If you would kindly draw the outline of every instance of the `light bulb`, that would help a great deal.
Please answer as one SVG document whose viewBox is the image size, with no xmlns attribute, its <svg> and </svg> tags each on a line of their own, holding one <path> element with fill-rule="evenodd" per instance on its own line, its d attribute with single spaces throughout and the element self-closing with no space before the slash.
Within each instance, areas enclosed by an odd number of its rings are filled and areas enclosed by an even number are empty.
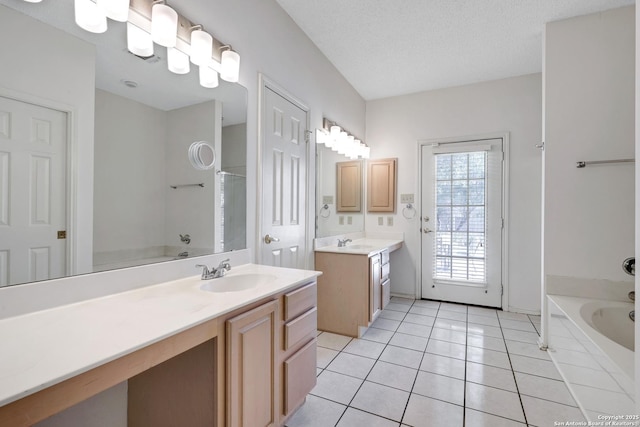
<svg viewBox="0 0 640 427">
<path fill-rule="evenodd" d="M 201 66 L 208 64 L 211 60 L 212 54 L 213 40 L 211 35 L 202 30 L 195 30 L 191 32 L 191 44 L 190 59 L 193 64 Z"/>
<path fill-rule="evenodd" d="M 220 77 L 224 80 L 230 82 L 238 82 L 239 78 L 239 68 L 240 58 L 239 54 L 232 50 L 229 49 L 222 52 L 221 57 L 221 66 Z"/>
<path fill-rule="evenodd" d="M 185 74 L 189 73 L 190 69 L 190 65 L 189 56 L 181 51 L 175 48 L 167 48 L 167 55 L 168 69 L 172 72 L 178 74 Z"/>
<path fill-rule="evenodd" d="M 178 23 L 178 16 L 177 12 L 165 4 L 158 3 L 153 5 L 152 12 L 151 32 L 153 41 L 158 44 L 167 47 L 175 47 L 176 43 Z"/>
<path fill-rule="evenodd" d="M 107 18 L 104 12 L 97 5 L 97 4 L 90 0 L 75 0 L 74 4 L 75 14 L 75 21 L 78 26 L 87 31 L 94 33 L 104 33 L 107 29 Z"/>
<path fill-rule="evenodd" d="M 118 21 L 122 22 L 126 22 L 128 20 L 129 6 L 129 0 L 96 0 L 96 4 L 101 8 L 108 18 Z"/>
<path fill-rule="evenodd" d="M 210 67 L 202 64 L 199 68 L 199 75 L 200 85 L 206 88 L 216 88 L 219 84 L 218 73 Z"/>
<path fill-rule="evenodd" d="M 127 47 L 130 52 L 144 58 L 152 56 L 154 53 L 154 46 L 151 34 L 128 21 L 127 26 Z"/>
</svg>

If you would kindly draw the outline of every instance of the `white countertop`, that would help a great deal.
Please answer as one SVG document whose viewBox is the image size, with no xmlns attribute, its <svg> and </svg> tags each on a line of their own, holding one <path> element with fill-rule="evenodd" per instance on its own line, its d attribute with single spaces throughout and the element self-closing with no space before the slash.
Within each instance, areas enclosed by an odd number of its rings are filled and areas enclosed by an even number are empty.
<svg viewBox="0 0 640 427">
<path fill-rule="evenodd" d="M 315 249 L 315 252 L 322 252 L 339 253 L 361 255 L 372 256 L 384 250 L 391 252 L 400 248 L 403 244 L 403 240 L 399 239 L 360 238 L 348 243 L 343 247 L 338 247 L 337 243 L 332 245 L 320 247 Z"/>
<path fill-rule="evenodd" d="M 246 274 L 264 274 L 276 276 L 274 280 L 264 285 L 239 292 L 214 293 L 200 290 L 201 282 L 199 275 L 76 303 L 0 320 L 0 407 L 70 378 L 248 304 L 258 301 L 314 279 L 322 273 L 316 271 L 289 269 L 250 264 L 234 267 L 226 276 Z"/>
</svg>

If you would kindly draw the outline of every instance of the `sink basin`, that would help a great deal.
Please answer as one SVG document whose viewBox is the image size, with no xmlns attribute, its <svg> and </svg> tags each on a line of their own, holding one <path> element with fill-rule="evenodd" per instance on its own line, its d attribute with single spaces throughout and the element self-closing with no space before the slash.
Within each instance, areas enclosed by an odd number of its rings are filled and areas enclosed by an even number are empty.
<svg viewBox="0 0 640 427">
<path fill-rule="evenodd" d="M 355 245 L 349 245 L 342 248 L 343 249 L 351 249 L 355 250 L 366 249 L 371 249 L 374 247 L 370 245 L 365 245 L 357 244 Z"/>
<path fill-rule="evenodd" d="M 273 275 L 255 274 L 237 274 L 211 280 L 201 285 L 199 289 L 210 292 L 236 292 L 243 291 L 264 285 L 274 281 L 277 277 Z"/>
</svg>

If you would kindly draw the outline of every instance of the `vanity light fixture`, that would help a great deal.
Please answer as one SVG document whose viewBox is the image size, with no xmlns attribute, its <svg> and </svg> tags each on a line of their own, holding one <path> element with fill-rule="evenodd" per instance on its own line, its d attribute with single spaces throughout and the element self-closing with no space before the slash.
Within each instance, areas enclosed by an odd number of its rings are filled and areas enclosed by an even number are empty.
<svg viewBox="0 0 640 427">
<path fill-rule="evenodd" d="M 190 60 L 195 65 L 202 66 L 207 64 L 211 61 L 213 45 L 213 40 L 212 36 L 203 30 L 201 25 L 197 25 L 191 33 L 190 40 Z"/>
<path fill-rule="evenodd" d="M 125 22 L 128 20 L 129 8 L 129 0 L 96 0 L 96 4 L 103 10 L 107 17 L 113 20 L 121 22 Z"/>
<path fill-rule="evenodd" d="M 338 125 L 325 118 L 323 118 L 323 129 L 316 129 L 316 144 L 321 144 L 351 159 L 369 158 L 370 154 L 370 148 L 365 144 L 343 129 Z"/>
<path fill-rule="evenodd" d="M 74 5 L 75 21 L 78 26 L 87 31 L 94 33 L 104 33 L 107 29 L 107 17 L 103 9 L 99 7 L 96 3 L 91 0 L 75 0 Z"/>
<path fill-rule="evenodd" d="M 199 68 L 199 75 L 200 85 L 206 88 L 214 88 L 219 85 L 218 72 L 206 65 L 200 65 Z"/>
<path fill-rule="evenodd" d="M 238 53 L 232 50 L 231 46 L 223 46 L 226 50 L 223 51 L 221 55 L 221 60 L 220 77 L 224 80 L 230 82 L 238 82 L 239 78 L 239 71 L 240 57 Z"/>
<path fill-rule="evenodd" d="M 145 58 L 152 56 L 154 53 L 154 44 L 150 33 L 130 22 L 127 22 L 127 47 L 130 52 L 138 56 Z"/>
<path fill-rule="evenodd" d="M 32 3 L 39 3 L 43 0 L 24 0 L 24 1 Z"/>
<path fill-rule="evenodd" d="M 153 41 L 158 44 L 170 48 L 175 47 L 176 43 L 178 27 L 178 15 L 176 11 L 164 3 L 164 0 L 159 0 L 153 4 L 152 8 L 151 25 L 151 33 Z"/>
<path fill-rule="evenodd" d="M 168 47 L 167 50 L 167 54 L 168 70 L 176 74 L 186 74 L 190 72 L 190 63 L 189 56 L 180 50 L 174 47 Z"/>
</svg>

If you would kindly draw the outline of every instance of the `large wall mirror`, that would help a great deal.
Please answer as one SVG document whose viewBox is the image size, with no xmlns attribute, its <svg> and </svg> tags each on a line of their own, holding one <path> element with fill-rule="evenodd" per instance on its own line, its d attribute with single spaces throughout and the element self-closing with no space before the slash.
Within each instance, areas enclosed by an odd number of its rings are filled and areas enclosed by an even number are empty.
<svg viewBox="0 0 640 427">
<path fill-rule="evenodd" d="M 73 1 L 65 0 L 30 3 L 18 0 L 0 0 L 0 33 L 4 47 L 0 47 L 3 64 L 0 68 L 0 286 L 166 261 L 246 248 L 246 127 L 247 91 L 242 86 L 222 81 L 216 89 L 201 88 L 196 67 L 188 74 L 178 75 L 167 71 L 166 50 L 156 45 L 153 57 L 144 59 L 127 52 L 126 23 L 110 21 L 107 33 L 91 34 L 75 26 Z M 189 158 L 189 147 L 196 141 L 206 141 L 216 152 L 215 164 L 211 169 L 195 168 Z M 39 235 L 46 235 L 50 243 L 38 243 Z"/>
<path fill-rule="evenodd" d="M 323 145 L 317 144 L 316 153 L 316 237 L 325 237 L 360 231 L 364 231 L 364 211 L 363 207 L 364 197 L 364 160 L 350 160 L 343 155 L 339 154 Z"/>
</svg>

